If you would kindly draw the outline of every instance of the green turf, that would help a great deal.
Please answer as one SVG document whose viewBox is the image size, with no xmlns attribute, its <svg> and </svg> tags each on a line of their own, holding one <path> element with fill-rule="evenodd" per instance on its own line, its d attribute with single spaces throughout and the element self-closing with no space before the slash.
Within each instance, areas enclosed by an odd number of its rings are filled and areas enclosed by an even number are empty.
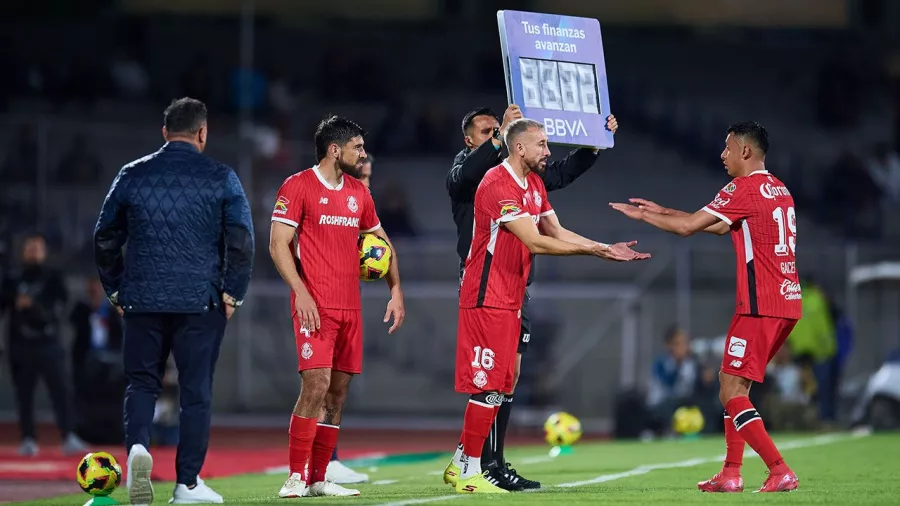
<svg viewBox="0 0 900 506">
<path fill-rule="evenodd" d="M 800 477 L 800 490 L 787 494 L 750 494 L 764 481 L 765 469 L 757 456 L 745 457 L 744 475 L 746 492 L 742 494 L 700 494 L 694 484 L 711 476 L 721 465 L 710 460 L 720 456 L 724 445 L 720 438 L 647 443 L 621 442 L 576 445 L 572 454 L 549 460 L 546 447 L 523 447 L 510 451 L 508 457 L 524 476 L 542 481 L 544 488 L 539 492 L 510 494 L 499 496 L 456 496 L 451 488 L 443 484 L 440 474 L 450 454 L 428 461 L 364 469 L 374 482 L 396 480 L 392 483 L 359 485 L 363 496 L 352 498 L 309 498 L 278 500 L 277 492 L 286 477 L 278 475 L 253 475 L 208 480 L 208 484 L 225 497 L 227 504 L 253 504 L 307 502 L 318 504 L 442 504 L 499 502 L 520 505 L 566 504 L 732 504 L 755 503 L 900 505 L 900 433 L 854 438 L 848 435 L 822 436 L 782 436 L 775 438 L 784 447 L 783 455 Z M 55 499 L 23 503 L 33 505 L 80 505 L 89 498 L 85 493 Z M 172 484 L 156 484 L 156 504 L 165 504 L 171 496 Z M 596 479 L 605 476 L 604 481 L 563 489 L 554 485 Z M 128 502 L 123 486 L 113 496 L 121 502 Z M 643 465 L 645 474 L 633 475 Z M 445 501 L 439 496 L 453 496 Z"/>
</svg>

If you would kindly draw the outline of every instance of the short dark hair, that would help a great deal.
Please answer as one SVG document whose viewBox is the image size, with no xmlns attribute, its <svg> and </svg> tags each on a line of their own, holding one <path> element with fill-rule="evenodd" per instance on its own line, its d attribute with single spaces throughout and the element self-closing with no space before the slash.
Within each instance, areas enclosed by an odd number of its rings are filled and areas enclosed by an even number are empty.
<svg viewBox="0 0 900 506">
<path fill-rule="evenodd" d="M 512 146 L 518 137 L 533 128 L 543 131 L 545 129 L 544 124 L 532 119 L 524 118 L 520 118 L 510 123 L 503 134 L 504 136 L 504 143 L 508 146 Z"/>
<path fill-rule="evenodd" d="M 318 124 L 314 135 L 314 139 L 317 161 L 321 160 L 325 157 L 329 145 L 333 144 L 337 144 L 342 146 L 355 137 L 360 136 L 364 137 L 366 133 L 358 124 L 348 119 L 335 115 L 330 115 Z"/>
<path fill-rule="evenodd" d="M 464 135 L 468 135 L 468 131 L 473 125 L 474 119 L 479 116 L 490 116 L 494 118 L 499 122 L 500 120 L 498 116 L 488 107 L 479 107 L 468 112 L 464 117 L 462 121 L 462 130 Z"/>
<path fill-rule="evenodd" d="M 667 344 L 671 343 L 675 338 L 677 336 L 685 332 L 677 325 L 673 325 L 668 327 L 665 333 L 664 338 L 664 342 Z"/>
<path fill-rule="evenodd" d="M 207 120 L 207 106 L 201 101 L 188 97 L 184 97 L 172 101 L 168 107 L 164 110 L 164 124 L 169 134 L 196 134 Z"/>
<path fill-rule="evenodd" d="M 752 141 L 762 152 L 765 156 L 769 148 L 769 142 L 768 133 L 766 129 L 756 121 L 748 121 L 736 123 L 728 127 L 727 134 L 732 134 L 737 137 Z"/>
</svg>

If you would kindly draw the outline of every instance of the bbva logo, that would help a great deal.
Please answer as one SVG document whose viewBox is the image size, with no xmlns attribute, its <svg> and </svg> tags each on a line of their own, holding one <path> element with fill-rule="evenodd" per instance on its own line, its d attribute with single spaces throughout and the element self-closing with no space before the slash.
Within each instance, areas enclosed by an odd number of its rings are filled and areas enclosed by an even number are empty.
<svg viewBox="0 0 900 506">
<path fill-rule="evenodd" d="M 545 131 L 548 136 L 552 136 L 556 135 L 561 136 L 587 136 L 588 134 L 582 121 L 578 120 L 570 121 L 557 118 L 544 118 L 543 123 L 544 123 Z"/>
</svg>

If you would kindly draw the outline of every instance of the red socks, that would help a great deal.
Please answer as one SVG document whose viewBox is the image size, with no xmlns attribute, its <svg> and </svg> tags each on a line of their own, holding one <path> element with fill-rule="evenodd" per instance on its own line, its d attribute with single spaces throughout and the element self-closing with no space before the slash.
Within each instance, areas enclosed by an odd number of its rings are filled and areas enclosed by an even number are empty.
<svg viewBox="0 0 900 506">
<path fill-rule="evenodd" d="M 745 442 L 742 436 L 738 432 L 734 425 L 731 416 L 726 412 L 724 416 L 724 423 L 726 446 L 726 455 L 723 470 L 723 474 L 732 475 L 739 475 L 742 464 L 745 447 Z"/>
<path fill-rule="evenodd" d="M 319 423 L 316 430 L 314 440 L 312 444 L 312 452 L 309 466 L 310 472 L 308 482 L 310 484 L 318 482 L 325 481 L 326 470 L 336 446 L 339 430 L 339 426 Z"/>
<path fill-rule="evenodd" d="M 747 396 L 733 398 L 728 402 L 725 408 L 730 417 L 734 427 L 738 433 L 762 459 L 773 474 L 787 471 L 788 469 L 780 453 L 765 429 L 762 419 Z M 731 446 L 729 442 L 729 455 Z"/>
<path fill-rule="evenodd" d="M 469 399 L 465 413 L 462 436 L 463 452 L 466 456 L 477 459 L 480 459 L 485 441 L 489 435 L 497 410 L 494 406 Z"/>
<path fill-rule="evenodd" d="M 315 438 L 317 430 L 317 422 L 316 418 L 306 418 L 295 415 L 292 415 L 289 430 L 290 437 L 289 444 L 289 454 L 290 474 L 298 473 L 305 478 L 308 476 L 306 472 L 306 467 L 312 452 L 313 442 Z"/>
</svg>

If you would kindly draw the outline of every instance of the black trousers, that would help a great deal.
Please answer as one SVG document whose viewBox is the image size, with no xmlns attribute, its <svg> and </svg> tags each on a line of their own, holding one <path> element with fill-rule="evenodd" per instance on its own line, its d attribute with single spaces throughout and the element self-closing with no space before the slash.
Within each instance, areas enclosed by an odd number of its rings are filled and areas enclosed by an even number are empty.
<svg viewBox="0 0 900 506">
<path fill-rule="evenodd" d="M 43 379 L 46 385 L 52 402 L 57 425 L 63 438 L 72 431 L 71 412 L 66 364 L 67 362 L 64 348 L 57 341 L 32 343 L 18 343 L 14 346 L 10 346 L 9 355 L 10 365 L 15 392 L 22 438 L 36 438 L 34 401 L 36 390 L 39 380 Z"/>
<path fill-rule="evenodd" d="M 220 308 L 209 312 L 193 314 L 179 313 L 125 313 L 124 321 L 123 361 L 127 384 L 125 393 L 124 418 L 126 453 L 135 443 L 149 448 L 152 422 L 156 401 L 162 389 L 162 377 L 170 351 L 174 357 L 177 369 L 180 394 L 180 429 L 176 460 L 177 482 L 189 486 L 194 484 L 204 462 L 208 446 L 210 428 L 213 376 L 226 326 L 226 317 Z"/>
</svg>

